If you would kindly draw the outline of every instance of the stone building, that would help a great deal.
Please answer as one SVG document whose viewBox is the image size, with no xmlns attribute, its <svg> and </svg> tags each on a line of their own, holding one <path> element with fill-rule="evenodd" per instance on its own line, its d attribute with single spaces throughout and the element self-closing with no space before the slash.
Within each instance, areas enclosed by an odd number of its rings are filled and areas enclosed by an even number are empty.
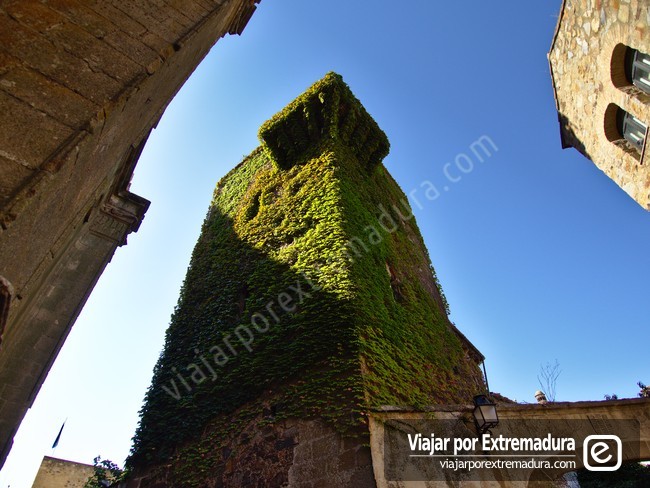
<svg viewBox="0 0 650 488">
<path fill-rule="evenodd" d="M 31 488 L 83 488 L 88 480 L 94 473 L 94 466 L 55 458 L 49 456 L 45 456 L 42 462 L 36 477 Z"/>
<path fill-rule="evenodd" d="M 486 388 L 479 366 L 484 357 L 448 320 L 446 303 L 407 199 L 381 162 L 389 150 L 388 139 L 338 75 L 330 73 L 260 128 L 261 146 L 218 183 L 167 334 L 165 347 L 154 372 L 128 464 L 132 474 L 128 487 L 217 486 L 376 487 L 370 447 L 369 410 L 387 405 L 467 404 Z"/>
<path fill-rule="evenodd" d="M 573 147 L 593 162 L 644 208 L 650 209 L 650 153 L 647 149 L 647 128 L 650 123 L 650 0 L 564 0 L 549 57 L 561 132 L 562 148 Z"/>
<path fill-rule="evenodd" d="M 0 468 L 4 462 L 21 419 L 32 403 L 70 329 L 95 284 L 117 247 L 125 244 L 127 235 L 138 229 L 150 202 L 129 192 L 129 182 L 144 143 L 174 95 L 218 39 L 228 33 L 242 33 L 259 0 L 124 1 L 118 0 L 9 0 L 0 3 Z"/>
</svg>

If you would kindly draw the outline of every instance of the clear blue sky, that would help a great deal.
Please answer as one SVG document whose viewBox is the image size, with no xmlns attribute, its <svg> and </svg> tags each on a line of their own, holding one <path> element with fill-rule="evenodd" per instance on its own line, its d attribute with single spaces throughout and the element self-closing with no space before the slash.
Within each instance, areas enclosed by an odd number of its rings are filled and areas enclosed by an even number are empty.
<svg viewBox="0 0 650 488">
<path fill-rule="evenodd" d="M 17 437 L 14 449 L 0 477 L 0 488 L 29 488 L 43 454 L 51 455 L 51 445 L 64 419 L 68 420 L 55 456 L 90 463 L 97 453 L 121 463 L 128 452 L 142 402 L 215 183 L 257 145 L 257 128 L 330 69 L 339 72 L 389 136 L 392 148 L 385 164 L 407 194 L 427 179 L 445 192 L 414 210 L 451 308 L 453 321 L 485 355 L 491 389 L 520 401 L 533 402 L 540 364 L 557 359 L 563 371 L 558 381 L 558 400 L 599 400 L 607 393 L 635 397 L 637 380 L 650 382 L 646 346 L 650 302 L 646 284 L 650 260 L 650 215 L 575 150 L 562 150 L 546 55 L 549 49 L 561 1 L 546 2 L 409 2 L 330 0 L 264 0 L 242 36 L 222 39 L 173 101 L 142 154 L 131 190 L 153 201 L 140 231 L 129 238 L 129 245 L 118 250 L 83 311 Z M 500 149 L 472 170 L 456 182 L 448 182 L 443 169 L 482 135 L 489 136 Z"/>
</svg>

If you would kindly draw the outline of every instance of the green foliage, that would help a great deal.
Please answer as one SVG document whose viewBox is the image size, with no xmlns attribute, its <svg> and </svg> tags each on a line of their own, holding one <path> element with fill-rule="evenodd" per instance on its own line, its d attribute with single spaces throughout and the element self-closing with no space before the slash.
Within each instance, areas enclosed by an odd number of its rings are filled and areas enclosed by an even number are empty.
<svg viewBox="0 0 650 488">
<path fill-rule="evenodd" d="M 335 143 L 342 144 L 352 151 L 358 162 L 367 169 L 371 169 L 379 165 L 389 151 L 390 146 L 386 136 L 338 74 L 330 72 L 284 109 L 261 126 L 259 136 L 264 148 L 272 161 L 282 168 L 287 169 L 297 162 L 316 157 L 323 152 L 323 145 Z"/>
<path fill-rule="evenodd" d="M 119 467 L 118 465 L 107 459 L 103 460 L 98 456 L 93 459 L 94 471 L 92 476 L 88 479 L 84 485 L 84 488 L 105 488 L 111 486 L 122 479 L 124 473 Z"/>
<path fill-rule="evenodd" d="M 480 374 L 475 364 L 467 360 L 458 337 L 452 332 L 446 314 L 446 301 L 437 288 L 438 284 L 425 246 L 406 196 L 382 165 L 370 173 L 361 165 L 357 163 L 348 148 L 342 145 L 336 149 L 344 175 L 341 179 L 346 219 L 346 235 L 361 237 L 369 251 L 354 255 L 351 276 L 357 290 L 355 319 L 360 340 L 360 352 L 364 370 L 364 386 L 371 406 L 392 405 L 408 405 L 418 407 L 441 403 L 461 403 L 470 401 L 473 395 L 482 388 Z M 378 233 L 382 239 L 373 238 Z"/>
<path fill-rule="evenodd" d="M 272 405 L 274 423 L 285 418 L 322 418 L 344 435 L 360 435 L 369 408 L 389 404 L 462 403 L 480 389 L 481 376 L 475 364 L 467 359 L 457 336 L 451 331 L 445 311 L 446 306 L 421 237 L 402 191 L 380 163 L 388 148 L 388 140 L 339 77 L 331 73 L 259 130 L 263 144 L 218 183 L 166 336 L 166 342 L 147 393 L 128 466 L 148 465 L 170 461 L 181 486 L 199 486 L 205 473 L 214 472 L 221 461 L 213 455 L 265 409 Z M 234 331 L 252 330 L 251 352 L 235 339 Z M 193 366 L 211 362 L 217 379 L 200 377 Z M 384 229 L 377 219 L 385 210 L 395 220 L 395 229 Z M 261 332 L 254 328 L 261 314 L 268 320 L 268 330 Z M 179 400 L 167 392 L 173 381 L 179 388 Z M 279 302 L 291 297 L 291 311 L 283 310 Z M 351 241 L 361 243 L 357 253 L 351 250 Z M 184 378 L 192 391 L 184 389 L 179 378 Z M 234 352 L 224 347 L 224 340 L 234 345 Z M 304 296 L 297 296 L 295 287 L 301 286 Z"/>
<path fill-rule="evenodd" d="M 284 172 L 270 163 L 263 152 L 257 151 L 240 167 L 236 177 L 228 176 L 217 187 L 213 204 L 194 252 L 179 302 L 168 330 L 165 349 L 155 369 L 152 384 L 148 392 L 130 463 L 156 461 L 170 458 L 177 447 L 203 430 L 210 421 L 222 415 L 230 415 L 268 390 L 275 390 L 285 406 L 278 416 L 314 416 L 337 419 L 336 423 L 342 430 L 361 421 L 360 415 L 352 416 L 351 411 L 361 411 L 362 395 L 351 308 L 352 283 L 337 271 L 337 264 L 345 265 L 343 254 L 345 242 L 341 229 L 340 197 L 333 162 L 324 157 Z M 219 344 L 240 325 L 252 328 L 251 319 L 255 313 L 263 313 L 272 324 L 266 333 L 256 333 L 251 353 L 231 339 L 238 350 L 218 372 L 218 380 L 206 380 L 176 401 L 162 388 L 177 378 L 173 368 L 182 373 L 189 364 L 198 362 L 195 349 L 208 356 L 210 348 Z M 281 313 L 277 305 L 278 324 L 268 313 L 267 306 L 299 283 L 311 296 L 296 304 L 295 313 Z M 233 418 L 230 424 L 236 424 L 239 418 Z M 250 173 L 251 179 L 239 178 Z M 318 292 L 307 283 L 310 279 Z"/>
<path fill-rule="evenodd" d="M 430 263 L 429 267 L 437 290 L 440 296 L 445 313 L 449 316 L 451 312 L 450 311 L 450 307 L 445 295 L 441 284 L 435 271 L 434 267 Z"/>
</svg>

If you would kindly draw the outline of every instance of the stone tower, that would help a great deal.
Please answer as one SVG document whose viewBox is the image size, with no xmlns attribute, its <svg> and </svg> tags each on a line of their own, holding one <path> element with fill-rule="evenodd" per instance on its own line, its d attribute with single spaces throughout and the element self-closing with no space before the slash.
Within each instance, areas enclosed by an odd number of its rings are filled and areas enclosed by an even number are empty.
<svg viewBox="0 0 650 488">
<path fill-rule="evenodd" d="M 260 128 L 261 146 L 219 182 L 199 238 L 146 400 L 130 458 L 131 480 L 127 486 L 329 486 L 371 487 L 375 485 L 367 419 L 368 412 L 378 406 L 469 403 L 473 395 L 485 389 L 478 364 L 484 358 L 448 320 L 445 301 L 406 197 L 381 163 L 390 148 L 386 136 L 337 74 L 330 73 Z"/>
<path fill-rule="evenodd" d="M 646 148 L 646 134 L 650 119 L 650 0 L 605 2 L 598 0 L 588 1 L 564 0 L 549 56 L 563 148 L 574 147 L 593 162 L 644 208 L 650 209 L 650 152 Z"/>
</svg>

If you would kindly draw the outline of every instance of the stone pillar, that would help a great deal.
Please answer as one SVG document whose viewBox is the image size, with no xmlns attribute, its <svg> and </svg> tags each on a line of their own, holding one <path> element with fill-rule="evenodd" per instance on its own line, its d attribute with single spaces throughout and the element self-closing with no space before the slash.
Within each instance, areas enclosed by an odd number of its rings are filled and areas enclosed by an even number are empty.
<svg viewBox="0 0 650 488">
<path fill-rule="evenodd" d="M 137 229 L 149 205 L 148 201 L 130 193 L 114 194 L 104 203 L 76 222 L 74 232 L 54 248 L 57 252 L 52 258 L 45 261 L 34 278 L 24 289 L 25 296 L 10 325 L 5 332 L 0 357 L 0 437 L 1 444 L 0 461 L 5 459 L 13 442 L 13 436 L 22 418 L 33 402 L 37 393 L 71 328 L 99 277 L 112 257 L 117 247 L 125 244 L 127 235 Z"/>
</svg>

